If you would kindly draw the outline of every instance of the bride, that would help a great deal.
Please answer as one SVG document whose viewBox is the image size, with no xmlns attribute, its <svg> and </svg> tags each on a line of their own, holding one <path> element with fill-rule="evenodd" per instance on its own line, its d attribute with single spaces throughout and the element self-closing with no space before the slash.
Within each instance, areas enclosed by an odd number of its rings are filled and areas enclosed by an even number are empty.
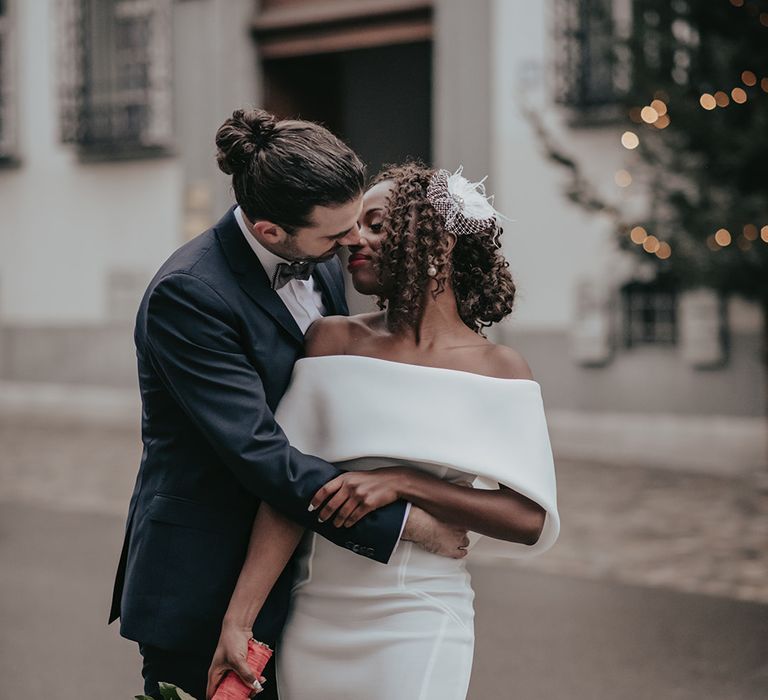
<svg viewBox="0 0 768 700">
<path fill-rule="evenodd" d="M 349 270 L 356 290 L 379 297 L 380 312 L 317 320 L 306 336 L 306 357 L 297 362 L 290 387 L 275 417 L 295 448 L 341 465 L 347 471 L 318 490 L 309 508 L 342 529 L 378 508 L 402 498 L 447 523 L 509 543 L 510 555 L 525 556 L 544 551 L 554 543 L 559 531 L 553 463 L 539 389 L 525 360 L 514 350 L 485 340 L 481 330 L 511 313 L 515 288 L 500 248 L 497 215 L 484 196 L 483 185 L 470 183 L 461 175 L 410 163 L 383 171 L 365 195 L 360 222 L 361 242 L 350 249 Z M 466 543 L 450 558 L 436 556 L 410 542 L 401 542 L 387 565 L 357 556 L 295 525 L 263 502 L 257 513 L 246 558 L 227 611 L 209 674 L 208 698 L 229 668 L 250 679 L 243 661 L 253 623 L 274 582 L 297 548 L 299 575 L 293 589 L 291 612 L 276 657 L 280 700 L 382 700 L 394 697 L 423 700 L 461 700 L 467 695 L 473 656 L 473 591 L 465 565 Z"/>
</svg>

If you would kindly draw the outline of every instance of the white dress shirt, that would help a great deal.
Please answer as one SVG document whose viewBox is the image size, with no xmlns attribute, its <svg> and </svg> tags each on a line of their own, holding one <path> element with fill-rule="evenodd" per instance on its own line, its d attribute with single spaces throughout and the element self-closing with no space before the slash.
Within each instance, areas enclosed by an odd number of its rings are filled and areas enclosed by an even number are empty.
<svg viewBox="0 0 768 700">
<path fill-rule="evenodd" d="M 320 291 L 313 277 L 309 277 L 308 281 L 293 279 L 276 291 L 304 334 L 313 322 L 325 315 L 326 311 Z M 238 205 L 234 212 L 236 220 L 247 242 L 258 258 L 271 282 L 273 278 L 280 263 L 290 262 L 276 255 L 264 247 L 249 230 L 245 221 L 242 210 Z M 401 537 L 411 509 L 410 501 L 406 507 L 400 534 Z"/>
<path fill-rule="evenodd" d="M 304 334 L 314 321 L 325 315 L 326 311 L 322 299 L 321 292 L 312 276 L 307 280 L 293 279 L 276 291 Z M 270 281 L 272 281 L 279 264 L 289 262 L 273 253 L 263 246 L 248 229 L 241 209 L 238 205 L 233 213 L 244 236 L 261 263 Z"/>
</svg>

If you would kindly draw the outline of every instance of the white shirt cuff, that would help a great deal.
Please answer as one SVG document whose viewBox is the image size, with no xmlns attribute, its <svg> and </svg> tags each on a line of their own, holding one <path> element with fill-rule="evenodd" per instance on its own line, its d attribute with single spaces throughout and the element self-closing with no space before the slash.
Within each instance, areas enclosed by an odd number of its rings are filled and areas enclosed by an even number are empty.
<svg viewBox="0 0 768 700">
<path fill-rule="evenodd" d="M 409 516 L 412 505 L 410 502 L 406 502 L 406 506 L 399 536 L 392 551 L 390 555 L 390 560 L 396 551 L 398 547 L 402 537 L 405 527 L 407 521 Z"/>
</svg>

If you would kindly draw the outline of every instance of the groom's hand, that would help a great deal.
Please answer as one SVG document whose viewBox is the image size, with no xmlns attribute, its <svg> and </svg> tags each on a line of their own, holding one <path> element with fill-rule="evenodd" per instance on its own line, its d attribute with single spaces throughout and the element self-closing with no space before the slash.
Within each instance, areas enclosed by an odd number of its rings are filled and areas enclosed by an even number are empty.
<svg viewBox="0 0 768 700">
<path fill-rule="evenodd" d="M 412 506 L 402 536 L 403 540 L 412 541 L 432 553 L 455 559 L 461 559 L 466 556 L 469 543 L 468 531 L 463 528 L 446 524 L 440 521 L 416 506 Z"/>
<path fill-rule="evenodd" d="M 224 623 L 209 671 L 206 694 L 206 699 L 211 700 L 225 674 L 229 671 L 235 672 L 245 684 L 254 689 L 251 697 L 263 691 L 262 685 L 267 679 L 255 677 L 247 663 L 248 642 L 252 635 L 251 629 L 243 629 Z"/>
</svg>

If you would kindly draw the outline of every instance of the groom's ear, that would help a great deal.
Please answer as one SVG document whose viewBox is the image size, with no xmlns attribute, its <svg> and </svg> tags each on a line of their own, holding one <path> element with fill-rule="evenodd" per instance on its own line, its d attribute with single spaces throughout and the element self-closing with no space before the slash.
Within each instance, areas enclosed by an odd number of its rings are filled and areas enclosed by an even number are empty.
<svg viewBox="0 0 768 700">
<path fill-rule="evenodd" d="M 274 244 L 282 242 L 286 235 L 285 231 L 277 225 L 268 221 L 260 220 L 252 224 L 252 230 L 257 239 L 262 240 L 268 243 Z"/>
</svg>

